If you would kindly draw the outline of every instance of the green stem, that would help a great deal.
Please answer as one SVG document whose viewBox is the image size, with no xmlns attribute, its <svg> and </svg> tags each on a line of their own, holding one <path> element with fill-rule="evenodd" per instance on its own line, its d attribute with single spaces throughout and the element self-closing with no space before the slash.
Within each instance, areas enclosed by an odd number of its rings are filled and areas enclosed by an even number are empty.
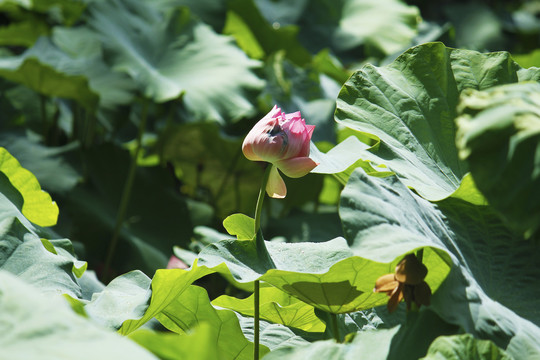
<svg viewBox="0 0 540 360">
<path fill-rule="evenodd" d="M 260 229 L 260 220 L 262 211 L 262 207 L 266 190 L 266 188 L 271 170 L 273 165 L 269 164 L 266 169 L 263 177 L 261 185 L 256 206 L 255 215 L 255 235 L 257 235 Z"/>
<path fill-rule="evenodd" d="M 143 106 L 136 142 L 136 148 L 131 161 L 121 199 L 113 233 L 109 246 L 104 267 L 103 277 L 107 283 L 110 275 L 109 272 L 113 257 L 118 241 L 120 232 L 127 209 L 135 176 L 137 165 L 137 161 L 142 145 L 142 136 L 146 128 L 147 106 L 147 102 L 145 102 Z"/>
<path fill-rule="evenodd" d="M 254 351 L 253 356 L 254 360 L 259 360 L 259 331 L 260 327 L 259 320 L 260 317 L 259 312 L 259 307 L 260 303 L 259 296 L 259 280 L 255 280 L 254 283 Z"/>
<path fill-rule="evenodd" d="M 330 313 L 332 329 L 333 334 L 335 339 L 337 343 L 339 343 L 341 342 L 339 332 L 337 319 L 337 315 L 334 313 Z"/>
<path fill-rule="evenodd" d="M 273 165 L 272 164 L 268 164 L 263 177 L 256 205 L 255 214 L 255 223 L 254 230 L 256 245 L 259 252 L 261 246 L 264 246 L 264 241 L 261 229 L 261 220 L 262 208 L 269 176 Z M 254 283 L 254 352 L 253 356 L 254 360 L 259 360 L 259 336 L 260 322 L 259 307 L 260 303 L 259 296 L 260 295 L 259 288 L 259 280 L 255 280 Z"/>
</svg>

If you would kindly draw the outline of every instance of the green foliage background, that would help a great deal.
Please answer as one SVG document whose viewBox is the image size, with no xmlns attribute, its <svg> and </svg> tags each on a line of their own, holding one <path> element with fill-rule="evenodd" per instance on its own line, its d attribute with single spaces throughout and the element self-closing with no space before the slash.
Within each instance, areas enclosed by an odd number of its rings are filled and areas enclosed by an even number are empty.
<svg viewBox="0 0 540 360">
<path fill-rule="evenodd" d="M 268 359 L 419 359 L 540 359 L 540 314 L 535 300 L 540 296 L 539 238 L 540 216 L 540 67 L 540 5 L 535 1 L 501 1 L 297 0 L 5 0 L 0 2 L 0 345 L 5 358 L 172 359 L 248 359 L 253 357 L 253 280 L 261 280 L 261 357 Z M 276 104 L 287 112 L 300 110 L 307 123 L 316 125 L 310 154 L 320 165 L 304 178 L 286 180 L 289 195 L 283 200 L 267 199 L 263 212 L 264 247 L 255 247 L 252 216 L 264 167 L 244 159 L 240 146 L 248 130 Z M 403 303 L 396 313 L 388 314 L 385 295 L 372 292 L 376 278 L 392 271 L 405 254 L 420 251 L 428 271 L 426 280 L 434 293 L 431 305 L 406 314 Z M 171 256 L 187 269 L 167 269 Z"/>
</svg>

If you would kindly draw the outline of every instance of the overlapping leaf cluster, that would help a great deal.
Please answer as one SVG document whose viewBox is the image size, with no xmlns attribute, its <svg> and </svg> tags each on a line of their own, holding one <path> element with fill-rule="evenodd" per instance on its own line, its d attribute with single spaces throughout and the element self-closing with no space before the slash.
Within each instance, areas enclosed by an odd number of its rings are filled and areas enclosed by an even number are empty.
<svg viewBox="0 0 540 360">
<path fill-rule="evenodd" d="M 539 169 L 539 69 L 523 69 L 505 52 L 487 53 L 451 48 L 435 42 L 410 47 L 428 40 L 447 39 L 446 26 L 421 21 L 418 9 L 395 0 L 294 1 L 240 0 L 218 1 L 97 1 L 8 1 L 0 3 L 7 24 L 0 29 L 0 86 L 2 90 L 0 148 L 0 320 L 2 352 L 13 358 L 73 358 L 248 359 L 253 357 L 253 280 L 261 281 L 261 358 L 343 359 L 361 357 L 373 359 L 534 358 L 540 356 L 540 320 L 534 301 L 538 297 Z M 255 245 L 252 214 L 263 169 L 242 157 L 240 144 L 247 131 L 275 102 L 288 111 L 300 110 L 308 122 L 316 126 L 310 155 L 321 165 L 303 179 L 287 179 L 288 195 L 283 201 L 267 201 L 263 214 L 264 248 Z M 405 254 L 420 252 L 428 271 L 426 280 L 433 292 L 431 306 L 405 314 L 404 305 L 392 316 L 386 310 L 387 295 L 372 293 L 376 278 L 392 271 Z M 458 36 L 449 41 L 483 50 L 493 45 L 488 30 L 477 37 L 459 36 L 469 23 L 453 19 Z M 189 268 L 164 269 L 173 251 Z M 120 238 L 109 264 L 106 258 L 114 232 Z M 524 8 L 516 5 L 512 15 L 520 26 Z M 469 13 L 484 17 L 490 14 L 480 5 Z M 118 217 L 119 208 L 128 199 L 124 217 Z M 126 178 L 133 186 L 126 196 Z M 455 5 L 445 13 L 451 20 Z"/>
</svg>

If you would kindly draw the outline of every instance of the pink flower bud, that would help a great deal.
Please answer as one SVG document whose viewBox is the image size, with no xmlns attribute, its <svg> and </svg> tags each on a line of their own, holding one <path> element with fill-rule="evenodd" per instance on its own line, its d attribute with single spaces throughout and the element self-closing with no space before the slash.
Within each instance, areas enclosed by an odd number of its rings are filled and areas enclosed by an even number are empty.
<svg viewBox="0 0 540 360">
<path fill-rule="evenodd" d="M 242 146 L 243 153 L 249 160 L 269 162 L 283 172 L 287 176 L 295 178 L 305 176 L 318 165 L 309 157 L 311 137 L 315 126 L 311 125 L 306 125 L 299 112 L 288 114 L 284 113 L 275 105 L 272 110 L 256 124 L 246 137 Z M 269 196 L 279 198 L 286 197 L 286 188 L 283 180 L 276 169 L 272 169 L 266 190 Z"/>
</svg>

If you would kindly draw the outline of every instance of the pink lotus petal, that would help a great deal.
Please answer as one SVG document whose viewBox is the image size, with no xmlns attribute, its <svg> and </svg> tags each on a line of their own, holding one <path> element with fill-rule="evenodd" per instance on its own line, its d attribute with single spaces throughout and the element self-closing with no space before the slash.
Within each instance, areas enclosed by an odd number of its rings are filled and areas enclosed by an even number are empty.
<svg viewBox="0 0 540 360">
<path fill-rule="evenodd" d="M 273 165 L 269 165 L 272 166 L 266 188 L 267 195 L 273 198 L 283 198 L 286 196 L 287 192 L 286 186 L 276 167 Z"/>
<path fill-rule="evenodd" d="M 293 178 L 298 178 L 306 175 L 318 165 L 318 163 L 315 163 L 311 158 L 307 157 L 297 157 L 284 160 L 276 161 L 274 164 L 287 176 Z"/>
</svg>

